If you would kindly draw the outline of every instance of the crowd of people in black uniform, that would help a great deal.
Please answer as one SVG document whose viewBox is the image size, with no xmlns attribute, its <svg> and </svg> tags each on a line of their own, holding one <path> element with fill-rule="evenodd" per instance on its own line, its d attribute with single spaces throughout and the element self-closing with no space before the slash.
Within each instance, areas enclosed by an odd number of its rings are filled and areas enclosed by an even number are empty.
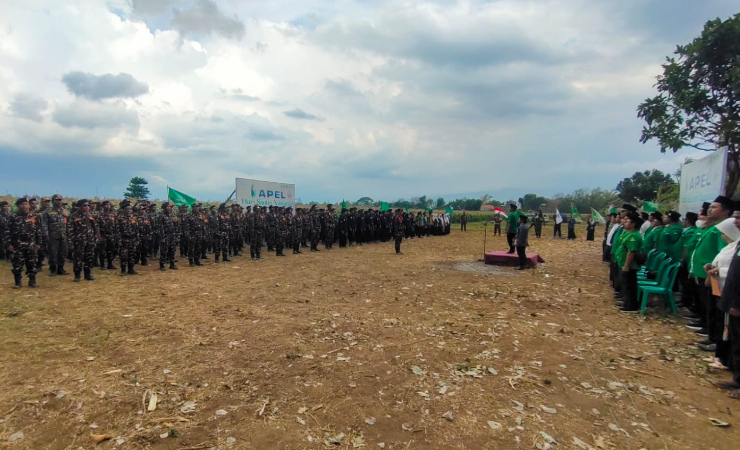
<svg viewBox="0 0 740 450">
<path fill-rule="evenodd" d="M 264 247 L 284 258 L 286 248 L 299 255 L 305 247 L 316 253 L 320 242 L 330 251 L 337 242 L 339 247 L 393 241 L 398 255 L 402 240 L 448 234 L 450 230 L 449 216 L 430 212 L 381 211 L 370 209 L 344 208 L 337 214 L 330 203 L 325 210 L 314 205 L 309 208 L 242 206 L 235 203 L 204 208 L 202 204 L 182 205 L 174 212 L 174 205 L 164 202 L 159 209 L 155 203 L 143 200 L 133 204 L 131 200 L 122 200 L 116 209 L 111 201 L 96 202 L 85 199 L 78 200 L 71 208 L 59 194 L 41 199 L 40 205 L 36 198 L 20 198 L 15 201 L 17 211 L 11 214 L 8 202 L 0 202 L 0 259 L 11 260 L 15 286 L 20 289 L 24 268 L 31 288 L 37 286 L 36 274 L 48 260 L 50 276 L 67 275 L 65 265 L 68 260 L 73 262 L 74 281 L 93 280 L 92 269 L 115 270 L 114 261 L 118 261 L 122 275 L 134 275 L 136 264 L 148 265 L 150 259 L 158 259 L 160 270 L 177 269 L 176 252 L 182 258 L 187 258 L 190 266 L 199 266 L 212 254 L 215 262 L 230 261 L 229 257 L 241 255 L 247 245 L 252 259 L 260 260 Z"/>
</svg>

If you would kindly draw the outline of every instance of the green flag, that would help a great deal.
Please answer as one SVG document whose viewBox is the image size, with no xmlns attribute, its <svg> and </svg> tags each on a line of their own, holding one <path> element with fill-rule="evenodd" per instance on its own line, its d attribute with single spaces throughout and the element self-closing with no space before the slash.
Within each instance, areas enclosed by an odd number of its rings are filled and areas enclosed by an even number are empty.
<svg viewBox="0 0 740 450">
<path fill-rule="evenodd" d="M 342 203 L 341 204 L 341 208 L 344 209 L 349 209 L 348 207 L 348 203 L 343 199 Z"/>
<path fill-rule="evenodd" d="M 580 215 L 579 214 L 578 210 L 572 205 L 571 215 L 576 216 Z"/>
<path fill-rule="evenodd" d="M 658 209 L 658 204 L 653 202 L 645 201 L 642 206 L 644 212 L 656 212 Z"/>
<path fill-rule="evenodd" d="M 606 223 L 606 222 L 603 216 L 601 216 L 601 214 L 593 208 L 592 209 L 592 217 L 594 221 L 600 224 L 602 224 Z"/>
<path fill-rule="evenodd" d="M 381 202 L 380 211 L 382 212 L 389 211 L 390 208 L 388 203 L 386 202 Z"/>
<path fill-rule="evenodd" d="M 453 212 L 453 208 L 449 206 L 446 209 L 446 214 L 452 214 Z"/>
<path fill-rule="evenodd" d="M 189 207 L 196 202 L 196 199 L 174 189 L 168 187 L 168 200 L 174 204 L 178 206 L 182 205 L 186 205 Z"/>
</svg>

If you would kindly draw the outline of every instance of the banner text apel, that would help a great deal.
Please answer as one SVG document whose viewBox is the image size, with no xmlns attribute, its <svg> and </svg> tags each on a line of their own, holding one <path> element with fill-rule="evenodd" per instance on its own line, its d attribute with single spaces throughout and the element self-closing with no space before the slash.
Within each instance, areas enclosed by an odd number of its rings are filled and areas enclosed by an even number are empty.
<svg viewBox="0 0 740 450">
<path fill-rule="evenodd" d="M 683 216 L 687 212 L 699 212 L 703 202 L 712 202 L 718 195 L 723 195 L 727 162 L 727 149 L 723 148 L 715 151 L 705 157 L 683 165 L 681 169 L 679 211 Z"/>
<path fill-rule="evenodd" d="M 278 206 L 295 208 L 295 185 L 293 184 L 265 181 L 241 178 L 236 178 L 236 199 L 237 203 L 243 206 Z"/>
</svg>

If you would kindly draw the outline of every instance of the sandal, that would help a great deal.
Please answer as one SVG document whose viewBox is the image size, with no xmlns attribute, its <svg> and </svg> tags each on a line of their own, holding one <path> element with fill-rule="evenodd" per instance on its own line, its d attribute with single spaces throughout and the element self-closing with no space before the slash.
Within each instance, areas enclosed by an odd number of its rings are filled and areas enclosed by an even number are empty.
<svg viewBox="0 0 740 450">
<path fill-rule="evenodd" d="M 733 381 L 716 381 L 711 383 L 713 384 L 713 385 L 721 389 L 728 390 L 740 390 L 740 384 L 738 384 Z M 740 391 L 738 391 L 738 395 L 740 395 Z"/>
<path fill-rule="evenodd" d="M 736 400 L 740 400 L 740 389 L 735 389 L 737 390 L 732 390 L 728 392 L 727 391 L 727 396 L 731 398 Z"/>
</svg>

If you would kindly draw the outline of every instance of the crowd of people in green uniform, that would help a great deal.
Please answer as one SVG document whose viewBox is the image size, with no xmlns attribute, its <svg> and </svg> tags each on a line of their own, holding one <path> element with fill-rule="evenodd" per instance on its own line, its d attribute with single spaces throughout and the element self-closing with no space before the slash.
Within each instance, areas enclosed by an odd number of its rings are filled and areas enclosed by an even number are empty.
<svg viewBox="0 0 740 450">
<path fill-rule="evenodd" d="M 612 209 L 606 227 L 603 244 L 603 260 L 610 263 L 610 279 L 615 291 L 616 305 L 625 313 L 637 312 L 642 306 L 638 299 L 638 273 L 648 258 L 651 251 L 659 252 L 677 267 L 676 284 L 668 287 L 676 292 L 677 306 L 688 321 L 687 328 L 696 334 L 698 348 L 714 355 L 707 360 L 710 367 L 729 370 L 733 375 L 733 380 L 719 382 L 716 386 L 727 390 L 730 397 L 740 400 L 740 203 L 720 195 L 711 202 L 705 202 L 699 212 L 686 212 L 683 216 L 677 211 L 638 213 L 635 206 L 625 203 L 620 210 Z"/>
<path fill-rule="evenodd" d="M 337 243 L 339 247 L 394 241 L 396 253 L 400 254 L 402 240 L 450 234 L 450 215 L 428 212 L 382 211 L 370 209 L 342 208 L 338 215 L 330 203 L 325 209 L 314 205 L 309 208 L 246 206 L 236 204 L 205 207 L 199 203 L 178 206 L 165 202 L 159 209 L 155 203 L 144 200 L 134 203 L 128 199 L 120 202 L 116 209 L 111 201 L 98 202 L 82 199 L 69 206 L 59 194 L 41 199 L 41 206 L 36 198 L 20 198 L 15 201 L 17 211 L 11 214 L 9 202 L 0 202 L 0 258 L 11 261 L 16 289 L 21 287 L 24 268 L 30 287 L 37 287 L 37 274 L 48 260 L 49 276 L 68 275 L 64 264 L 72 260 L 74 280 L 94 280 L 92 270 L 118 270 L 114 263 L 118 261 L 122 275 L 136 275 L 135 265 L 148 266 L 150 258 L 158 260 L 161 271 L 178 269 L 176 255 L 187 259 L 191 267 L 201 266 L 212 255 L 216 263 L 241 255 L 246 245 L 253 260 L 260 260 L 264 247 L 283 258 L 287 249 L 299 255 L 305 247 L 316 253 L 321 242 L 328 251 Z"/>
</svg>

